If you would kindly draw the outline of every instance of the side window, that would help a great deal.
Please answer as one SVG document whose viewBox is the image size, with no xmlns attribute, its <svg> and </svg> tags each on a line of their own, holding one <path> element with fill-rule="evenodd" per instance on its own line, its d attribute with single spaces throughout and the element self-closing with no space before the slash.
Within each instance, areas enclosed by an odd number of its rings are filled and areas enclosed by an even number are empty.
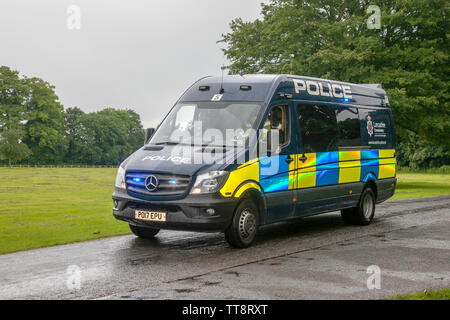
<svg viewBox="0 0 450 320">
<path fill-rule="evenodd" d="M 393 130 L 391 120 L 390 110 L 371 109 L 359 108 L 359 115 L 361 128 L 362 140 L 364 145 L 376 149 L 391 149 L 394 145 L 394 141 Z"/>
<path fill-rule="evenodd" d="M 279 135 L 279 145 L 281 146 L 287 143 L 288 140 L 289 122 L 288 110 L 286 106 L 274 106 L 270 111 L 264 123 L 263 128 L 266 133 L 272 130 L 277 130 Z"/>
<path fill-rule="evenodd" d="M 339 132 L 339 136 L 338 147 L 349 147 L 362 146 L 361 137 L 360 122 L 358 113 L 358 109 L 354 108 L 336 108 L 336 114 Z"/>
<path fill-rule="evenodd" d="M 335 108 L 330 106 L 308 105 L 298 105 L 298 114 L 304 153 L 310 153 L 319 152 L 336 151 L 338 146 L 338 130 L 336 118 Z"/>
</svg>

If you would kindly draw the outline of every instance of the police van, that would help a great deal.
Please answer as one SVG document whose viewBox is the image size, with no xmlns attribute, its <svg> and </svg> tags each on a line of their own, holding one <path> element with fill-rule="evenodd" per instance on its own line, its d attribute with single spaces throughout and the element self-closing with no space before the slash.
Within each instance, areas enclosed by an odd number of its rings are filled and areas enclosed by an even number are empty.
<svg viewBox="0 0 450 320">
<path fill-rule="evenodd" d="M 114 206 L 113 213 L 116 218 L 127 222 L 135 235 L 146 238 L 154 237 L 161 229 L 224 232 L 226 240 L 233 246 L 242 248 L 250 246 L 254 240 L 259 227 L 277 222 L 339 210 L 346 224 L 367 225 L 373 220 L 376 204 L 393 196 L 396 185 L 396 166 L 395 133 L 392 113 L 386 92 L 378 84 L 356 84 L 294 75 L 234 75 L 218 77 L 206 77 L 193 84 L 181 97 L 156 130 L 149 128 L 145 145 L 124 161 L 118 170 L 113 196 Z"/>
</svg>

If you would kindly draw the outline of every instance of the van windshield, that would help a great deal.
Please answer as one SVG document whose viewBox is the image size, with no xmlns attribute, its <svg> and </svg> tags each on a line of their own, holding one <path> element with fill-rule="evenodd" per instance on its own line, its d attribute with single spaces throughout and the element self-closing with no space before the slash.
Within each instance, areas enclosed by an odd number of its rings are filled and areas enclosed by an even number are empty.
<svg viewBox="0 0 450 320">
<path fill-rule="evenodd" d="M 244 141 L 251 133 L 255 129 L 256 123 L 262 108 L 260 104 L 256 103 L 203 102 L 196 103 L 185 103 L 177 104 L 161 124 L 151 139 L 149 144 L 179 144 L 228 146 L 233 145 L 238 141 Z"/>
</svg>

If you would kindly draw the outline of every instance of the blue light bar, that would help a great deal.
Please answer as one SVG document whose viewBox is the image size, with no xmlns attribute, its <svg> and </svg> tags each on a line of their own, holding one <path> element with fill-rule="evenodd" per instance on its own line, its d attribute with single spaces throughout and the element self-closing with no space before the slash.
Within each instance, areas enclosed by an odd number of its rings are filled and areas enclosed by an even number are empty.
<svg viewBox="0 0 450 320">
<path fill-rule="evenodd" d="M 169 183 L 172 185 L 176 185 L 177 184 L 177 180 L 173 179 L 174 180 L 170 180 Z"/>
<path fill-rule="evenodd" d="M 134 177 L 132 180 L 137 183 L 138 183 L 143 181 L 143 179 L 138 177 Z"/>
<path fill-rule="evenodd" d="M 343 102 L 350 102 L 350 98 L 343 98 Z"/>
</svg>

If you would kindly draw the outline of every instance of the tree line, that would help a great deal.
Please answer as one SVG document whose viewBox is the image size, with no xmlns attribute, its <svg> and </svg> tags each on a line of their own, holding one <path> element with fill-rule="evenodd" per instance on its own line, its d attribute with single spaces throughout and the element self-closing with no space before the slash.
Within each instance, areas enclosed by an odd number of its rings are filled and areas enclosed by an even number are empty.
<svg viewBox="0 0 450 320">
<path fill-rule="evenodd" d="M 230 23 L 231 31 L 223 35 L 221 41 L 227 45 L 223 52 L 231 62 L 229 69 L 232 74 L 255 73 L 293 74 L 359 83 L 381 83 L 389 96 L 395 119 L 399 165 L 421 168 L 450 165 L 450 125 L 449 80 L 450 70 L 448 33 L 450 25 L 448 0 L 387 0 L 374 2 L 369 0 L 273 0 L 262 6 L 261 18 L 251 22 L 235 19 Z M 374 4 L 378 5 L 380 10 L 380 25 L 374 28 L 369 26 L 374 13 L 369 7 Z"/>
<path fill-rule="evenodd" d="M 55 88 L 47 82 L 38 78 L 29 78 L 20 75 L 18 71 L 12 70 L 6 66 L 0 66 L 0 162 L 11 164 L 15 163 L 34 164 L 75 164 L 98 165 L 118 165 L 130 154 L 141 146 L 144 141 L 144 131 L 138 114 L 132 110 L 119 110 L 111 108 L 107 108 L 97 112 L 85 113 L 78 107 L 64 109 L 55 92 Z"/>
<path fill-rule="evenodd" d="M 273 0 L 262 6 L 261 18 L 251 22 L 235 19 L 230 23 L 231 31 L 223 35 L 220 41 L 226 44 L 224 52 L 231 63 L 229 69 L 231 74 L 250 73 L 267 73 L 304 75 L 356 83 L 381 83 L 388 94 L 393 111 L 396 128 L 398 159 L 399 165 L 422 168 L 450 165 L 450 111 L 449 78 L 450 70 L 448 34 L 450 27 L 448 0 L 387 0 L 376 2 L 380 10 L 380 25 L 375 28 L 368 28 L 372 12 L 367 10 L 373 3 L 369 0 Z M 64 109 L 50 84 L 38 78 L 19 77 L 18 72 L 0 66 L 0 161 L 8 162 L 19 161 L 32 164 L 52 164 L 56 163 L 116 165 L 134 150 L 140 147 L 144 139 L 144 132 L 138 115 L 133 110 L 115 110 L 110 108 L 97 112 L 85 113 L 79 108 Z"/>
</svg>

